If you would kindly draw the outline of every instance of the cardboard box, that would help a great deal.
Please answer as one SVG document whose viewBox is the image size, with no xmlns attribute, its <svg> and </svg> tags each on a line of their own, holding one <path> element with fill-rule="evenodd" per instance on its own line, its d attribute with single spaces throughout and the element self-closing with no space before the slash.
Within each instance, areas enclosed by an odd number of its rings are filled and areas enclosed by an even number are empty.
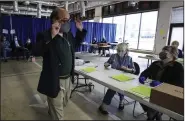
<svg viewBox="0 0 185 121">
<path fill-rule="evenodd" d="M 165 83 L 162 84 L 152 89 L 151 92 L 150 102 L 158 105 L 165 108 L 175 112 L 179 114 L 184 115 L 184 90 L 183 88 L 172 85 Z"/>
</svg>

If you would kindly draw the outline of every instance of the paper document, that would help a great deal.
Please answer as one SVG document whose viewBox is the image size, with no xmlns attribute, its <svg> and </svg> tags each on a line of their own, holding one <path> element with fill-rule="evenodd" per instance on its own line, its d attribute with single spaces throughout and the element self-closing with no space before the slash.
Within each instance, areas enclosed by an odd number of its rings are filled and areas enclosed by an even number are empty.
<svg viewBox="0 0 185 121">
<path fill-rule="evenodd" d="M 13 28 L 10 32 L 11 34 L 15 34 L 15 30 Z"/>
<path fill-rule="evenodd" d="M 130 77 L 123 74 L 118 74 L 120 75 L 115 75 L 110 77 L 118 81 L 122 82 L 129 81 L 135 78 L 131 77 Z"/>
<path fill-rule="evenodd" d="M 146 97 L 150 97 L 151 92 L 151 88 L 147 86 L 143 85 L 139 85 L 141 86 L 138 86 L 134 88 L 130 89 L 130 92 L 134 92 L 144 96 Z"/>
<path fill-rule="evenodd" d="M 87 68 L 83 68 L 82 71 L 89 73 L 96 71 L 96 68 L 94 67 L 85 67 Z"/>
<path fill-rule="evenodd" d="M 2 33 L 4 34 L 8 34 L 8 30 L 7 29 L 3 29 Z"/>
</svg>

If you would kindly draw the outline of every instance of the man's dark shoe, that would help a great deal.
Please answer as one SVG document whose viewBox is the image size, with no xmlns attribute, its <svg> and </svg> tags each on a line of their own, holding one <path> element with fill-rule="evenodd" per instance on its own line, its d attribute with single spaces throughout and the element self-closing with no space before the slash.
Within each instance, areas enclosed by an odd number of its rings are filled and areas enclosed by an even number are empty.
<svg viewBox="0 0 185 121">
<path fill-rule="evenodd" d="M 124 108 L 124 104 L 119 104 L 118 110 L 119 109 L 121 112 Z"/>
<path fill-rule="evenodd" d="M 100 105 L 99 110 L 102 114 L 107 115 L 109 114 L 108 111 L 107 111 L 101 106 Z"/>
</svg>

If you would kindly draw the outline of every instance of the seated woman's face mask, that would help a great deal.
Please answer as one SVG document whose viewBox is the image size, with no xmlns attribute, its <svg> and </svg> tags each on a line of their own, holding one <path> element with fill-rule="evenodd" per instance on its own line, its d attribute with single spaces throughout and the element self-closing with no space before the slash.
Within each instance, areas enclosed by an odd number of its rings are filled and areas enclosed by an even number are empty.
<svg viewBox="0 0 185 121">
<path fill-rule="evenodd" d="M 124 46 L 118 51 L 118 55 L 121 57 L 125 56 L 125 55 L 127 52 L 127 48 L 128 47 Z"/>
<path fill-rule="evenodd" d="M 124 57 L 127 52 L 126 50 L 122 51 L 119 51 L 118 54 L 120 57 Z"/>
<path fill-rule="evenodd" d="M 164 51 L 163 49 L 163 51 L 159 53 L 159 58 L 162 60 L 168 59 L 172 59 L 173 58 L 172 54 L 167 51 Z"/>
</svg>

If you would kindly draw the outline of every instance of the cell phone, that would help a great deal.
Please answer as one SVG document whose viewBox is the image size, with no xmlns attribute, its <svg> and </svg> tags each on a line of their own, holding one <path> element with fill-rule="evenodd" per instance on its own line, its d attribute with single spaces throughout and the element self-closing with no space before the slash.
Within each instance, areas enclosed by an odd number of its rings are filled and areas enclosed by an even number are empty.
<svg viewBox="0 0 185 121">
<path fill-rule="evenodd" d="M 90 63 L 90 61 L 85 61 L 85 63 Z"/>
</svg>

